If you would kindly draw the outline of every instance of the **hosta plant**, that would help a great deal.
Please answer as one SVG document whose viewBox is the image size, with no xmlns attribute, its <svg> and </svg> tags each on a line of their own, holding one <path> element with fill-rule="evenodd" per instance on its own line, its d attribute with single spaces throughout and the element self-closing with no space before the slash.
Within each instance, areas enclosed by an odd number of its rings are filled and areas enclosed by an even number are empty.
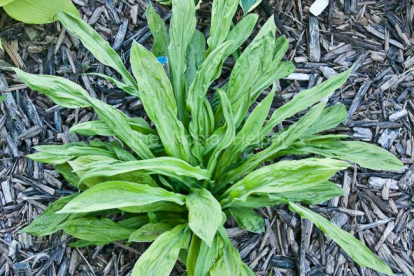
<svg viewBox="0 0 414 276">
<path fill-rule="evenodd" d="M 57 104 L 67 108 L 92 108 L 100 119 L 74 125 L 70 131 L 83 135 L 100 137 L 114 136 L 113 142 L 95 139 L 87 143 L 37 146 L 29 158 L 53 165 L 80 192 L 59 199 L 22 231 L 38 235 L 46 235 L 62 230 L 78 239 L 72 246 L 103 245 L 114 241 L 153 242 L 136 263 L 132 275 L 169 275 L 177 259 L 184 265 L 189 276 L 254 275 L 233 246 L 225 229 L 226 218 L 232 217 L 241 228 L 256 233 L 264 232 L 264 220 L 253 210 L 263 207 L 284 204 L 302 217 L 310 220 L 341 247 L 357 264 L 388 274 L 392 273 L 389 267 L 357 239 L 301 204 L 315 205 L 341 195 L 343 191 L 329 179 L 352 163 L 374 170 L 398 170 L 404 168 L 399 160 L 383 149 L 363 142 L 348 141 L 346 135 L 320 134 L 346 120 L 347 112 L 342 103 L 327 107 L 328 97 L 346 81 L 351 71 L 345 71 L 314 87 L 300 92 L 289 102 L 269 114 L 275 91 L 265 92 L 277 80 L 285 77 L 294 71 L 292 62 L 282 61 L 289 44 L 285 37 L 275 37 L 276 28 L 272 17 L 267 21 L 247 47 L 235 54 L 250 35 L 258 19 L 256 14 L 247 15 L 232 28 L 232 19 L 238 5 L 239 0 L 213 1 L 210 35 L 207 40 L 196 28 L 194 0 L 173 0 L 169 31 L 150 4 L 146 12 L 154 43 L 151 51 L 136 43 L 131 46 L 130 59 L 133 75 L 128 71 L 115 51 L 87 24 L 69 14 L 62 13 L 57 16 L 62 24 L 82 41 L 83 45 L 101 62 L 119 72 L 119 77 L 99 75 L 114 83 L 117 87 L 140 99 L 151 122 L 138 117 L 129 117 L 121 111 L 91 96 L 79 85 L 61 77 L 34 75 L 15 69 L 18 76 L 32 89 L 46 95 Z M 233 53 L 236 60 L 227 83 L 219 88 L 213 84 L 220 75 L 224 61 Z M 169 76 L 157 59 L 165 55 L 169 60 Z M 295 123 L 285 123 L 282 131 L 274 128 L 293 116 Z M 258 105 L 254 104 L 262 93 L 264 97 Z"/>
</svg>

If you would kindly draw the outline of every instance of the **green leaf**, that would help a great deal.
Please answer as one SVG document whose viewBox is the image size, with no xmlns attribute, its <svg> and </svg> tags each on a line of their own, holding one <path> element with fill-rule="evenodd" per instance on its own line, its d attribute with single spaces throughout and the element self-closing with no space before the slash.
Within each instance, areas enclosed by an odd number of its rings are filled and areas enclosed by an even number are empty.
<svg viewBox="0 0 414 276">
<path fill-rule="evenodd" d="M 129 86 L 135 89 L 132 91 L 128 90 L 124 92 L 134 92 L 129 94 L 133 95 L 138 96 L 138 87 L 136 82 L 124 65 L 121 59 L 117 53 L 110 47 L 109 43 L 100 36 L 94 29 L 81 19 L 66 13 L 60 13 L 56 16 L 64 26 L 68 30 L 80 39 L 82 43 L 94 56 L 97 59 L 102 63 L 114 69 L 122 76 L 122 80 Z"/>
<path fill-rule="evenodd" d="M 55 170 L 59 172 L 64 178 L 68 183 L 75 187 L 79 189 L 84 190 L 85 187 L 80 186 L 79 183 L 79 177 L 75 174 L 74 174 L 72 169 L 70 165 L 67 163 L 63 163 L 65 164 L 59 164 L 54 166 Z"/>
<path fill-rule="evenodd" d="M 165 212 L 180 213 L 186 211 L 185 207 L 172 202 L 162 201 L 158 202 L 156 202 L 139 206 L 122 207 L 121 210 L 132 213 L 144 213 L 161 211 Z"/>
<path fill-rule="evenodd" d="M 78 248 L 82 248 L 90 246 L 99 246 L 108 244 L 110 242 L 104 241 L 94 241 L 96 242 L 81 240 L 77 240 L 79 241 L 69 243 L 70 246 L 73 247 Z"/>
<path fill-rule="evenodd" d="M 130 123 L 137 123 L 139 122 L 128 117 L 120 111 L 105 103 L 89 96 L 89 94 L 80 86 L 70 81 L 60 77 L 50 76 L 42 76 L 25 73 L 18 69 L 14 69 L 21 79 L 32 89 L 43 93 L 56 103 L 68 108 L 89 107 L 93 107 L 95 112 L 97 113 L 101 120 L 105 122 L 120 139 L 142 158 L 148 159 L 154 157 L 154 156 L 148 146 L 142 141 L 143 137 L 141 133 L 134 131 L 131 127 Z"/>
<path fill-rule="evenodd" d="M 244 175 L 252 171 L 262 163 L 273 158 L 277 155 L 278 152 L 288 147 L 298 139 L 302 136 L 302 135 L 316 120 L 320 115 L 324 108 L 326 104 L 326 99 L 310 109 L 310 111 L 297 122 L 291 126 L 286 130 L 278 134 L 272 139 L 272 143 L 269 147 L 262 151 L 256 154 L 250 156 L 238 167 L 234 170 L 227 174 L 227 178 L 218 185 L 217 188 L 231 182 L 235 181 Z"/>
<path fill-rule="evenodd" d="M 17 20 L 20 21 L 31 24 L 43 24 L 53 22 L 57 19 L 56 15 L 61 12 L 66 12 L 77 18 L 81 18 L 77 9 L 70 0 L 38 0 L 34 1 L 30 0 L 16 0 L 9 3 L 3 6 L 4 10 L 8 13 L 8 15 Z"/>
<path fill-rule="evenodd" d="M 219 203 L 209 191 L 205 189 L 191 189 L 189 194 L 186 198 L 186 205 L 189 212 L 188 218 L 189 220 L 189 225 L 192 231 L 200 238 L 210 247 L 212 245 L 214 237 L 218 229 L 222 224 L 223 220 L 222 216 L 221 207 Z"/>
<path fill-rule="evenodd" d="M 345 83 L 352 71 L 352 68 L 331 78 L 312 88 L 302 91 L 298 94 L 289 102 L 284 105 L 275 111 L 268 122 L 260 132 L 260 136 L 257 142 L 262 141 L 266 135 L 270 133 L 273 128 L 284 120 L 290 117 L 314 104 L 333 93 L 337 89 L 339 88 Z"/>
<path fill-rule="evenodd" d="M 1 7 L 11 2 L 16 1 L 14 0 L 0 0 L 0 7 Z"/>
<path fill-rule="evenodd" d="M 105 103 L 94 98 L 89 99 L 93 105 L 94 110 L 98 115 L 100 119 L 106 123 L 109 127 L 116 135 L 119 138 L 125 143 L 141 158 L 146 159 L 153 158 L 154 156 L 150 149 L 143 140 L 144 136 L 140 133 L 138 131 L 134 131 L 129 123 L 130 123 L 130 119 L 125 114 L 111 106 Z"/>
<path fill-rule="evenodd" d="M 81 183 L 88 187 L 91 187 L 103 182 L 115 180 L 120 181 L 135 182 L 133 183 L 145 184 L 149 185 L 153 187 L 157 187 L 156 183 L 146 171 L 133 171 L 135 172 L 122 173 L 113 175 L 109 177 L 102 176 L 90 177 L 86 180 L 81 181 L 81 179 L 78 180 L 78 186 L 80 182 Z M 68 162 L 72 168 L 71 173 L 75 172 L 78 177 L 82 178 L 84 174 L 94 169 L 117 163 L 119 161 L 101 157 L 102 156 L 83 156 Z"/>
<path fill-rule="evenodd" d="M 112 83 L 117 87 L 125 92 L 129 94 L 134 95 L 136 94 L 136 91 L 134 87 L 124 83 L 112 77 L 108 76 L 104 74 L 96 73 L 88 73 L 87 75 L 97 76 L 102 78 Z"/>
<path fill-rule="evenodd" d="M 240 0 L 240 4 L 245 14 L 249 13 L 250 12 L 259 5 L 262 1 L 263 0 Z"/>
<path fill-rule="evenodd" d="M 188 211 L 188 217 L 189 225 L 192 231 L 210 247 L 216 234 L 218 228 L 222 225 L 223 219 L 220 204 L 208 190 L 204 189 L 191 189 L 190 192 L 186 198 L 186 204 Z"/>
<path fill-rule="evenodd" d="M 265 226 L 264 219 L 252 209 L 248 208 L 229 208 L 230 213 L 231 215 L 234 219 L 239 227 L 248 231 L 255 233 L 263 233 L 265 230 Z"/>
<path fill-rule="evenodd" d="M 243 150 L 253 141 L 255 140 L 266 119 L 275 95 L 275 87 L 273 87 L 272 91 L 267 95 L 263 101 L 259 103 L 253 111 L 248 117 L 245 123 L 230 146 L 226 149 L 223 155 L 220 159 L 216 167 L 215 176 L 214 178 L 219 178 L 222 174 L 226 166 L 234 163 L 240 155 Z"/>
<path fill-rule="evenodd" d="M 161 188 L 153 187 L 148 185 L 122 181 L 109 181 L 107 182 L 101 183 L 87 190 L 66 205 L 59 213 L 73 213 L 88 212 L 118 208 L 133 206 L 140 206 L 156 202 L 163 201 L 173 202 L 182 205 L 185 203 L 185 196 L 167 191 Z"/>
<path fill-rule="evenodd" d="M 140 228 L 136 231 L 131 234 L 129 238 L 129 242 L 150 242 L 154 241 L 157 237 L 164 233 L 164 232 L 169 231 L 173 228 L 173 225 L 165 223 L 148 223 Z"/>
<path fill-rule="evenodd" d="M 149 222 L 148 216 L 146 215 L 141 215 L 137 216 L 134 216 L 117 222 L 118 225 L 124 228 L 131 229 L 133 229 L 134 230 L 143 226 Z"/>
<path fill-rule="evenodd" d="M 90 96 L 81 86 L 64 78 L 52 76 L 44 75 L 36 75 L 27 73 L 17 68 L 12 68 L 20 78 L 27 86 L 33 90 L 38 91 L 44 94 L 49 97 L 52 101 L 61 106 L 69 108 L 89 107 L 92 105 L 89 101 Z"/>
<path fill-rule="evenodd" d="M 112 130 L 105 122 L 101 121 L 90 121 L 88 122 L 80 123 L 75 125 L 71 127 L 69 133 L 71 133 L 75 132 L 81 135 L 89 136 L 93 136 L 97 135 L 102 136 L 114 136 L 115 134 Z"/>
<path fill-rule="evenodd" d="M 205 38 L 203 33 L 195 29 L 192 40 L 191 44 L 189 46 L 186 58 L 186 62 L 185 81 L 185 86 L 187 90 L 188 90 L 195 78 L 197 71 L 201 65 L 204 61 L 204 57 L 206 44 Z"/>
<path fill-rule="evenodd" d="M 250 37 L 253 30 L 258 20 L 258 15 L 254 14 L 250 14 L 242 18 L 235 26 L 233 27 L 229 33 L 227 38 L 226 41 L 233 41 L 233 45 L 229 50 L 229 55 L 233 53 Z"/>
<path fill-rule="evenodd" d="M 326 157 L 340 159 L 350 161 L 356 163 L 362 167 L 377 170 L 399 170 L 404 169 L 404 164 L 399 159 L 389 152 L 377 146 L 367 143 L 357 141 L 319 140 L 313 140 L 311 141 L 299 141 L 292 145 L 292 147 L 286 150 L 283 154 L 307 154 L 312 153 Z"/>
<path fill-rule="evenodd" d="M 150 2 L 147 7 L 146 14 L 149 27 L 153 36 L 154 40 L 152 51 L 155 56 L 168 56 L 168 52 L 169 38 L 164 20 L 157 14 L 154 8 Z"/>
<path fill-rule="evenodd" d="M 73 236 L 82 240 L 94 242 L 105 243 L 116 241 L 125 240 L 129 237 L 133 230 L 124 228 L 120 226 L 116 223 L 109 219 L 105 218 L 101 219 L 93 218 L 81 218 L 68 221 L 61 225 L 60 228 L 69 234 Z"/>
<path fill-rule="evenodd" d="M 4 100 L 5 102 L 6 97 L 7 99 L 8 94 L 3 94 L 5 95 L 0 96 L 0 105 Z M 0 49 L 1 47 L 1 38 L 0 40 Z"/>
<path fill-rule="evenodd" d="M 159 236 L 138 260 L 135 265 L 131 276 L 169 276 L 177 260 L 180 250 L 188 247 L 191 234 L 187 225 L 178 225 L 173 230 L 166 232 Z"/>
<path fill-rule="evenodd" d="M 251 93 L 250 104 L 257 100 L 262 91 L 276 81 L 289 75 L 295 71 L 294 65 L 290 62 L 281 62 L 287 51 L 289 46 L 289 42 L 285 36 L 281 36 L 275 39 L 273 59 L 267 69 L 262 75 L 257 78 L 255 82 Z"/>
<path fill-rule="evenodd" d="M 228 36 L 234 15 L 237 9 L 239 0 L 227 0 L 223 1 L 217 1 L 213 2 L 211 23 L 210 32 L 210 36 L 207 42 L 209 46 L 209 53 L 218 47 L 222 43 L 225 41 Z"/>
<path fill-rule="evenodd" d="M 341 123 L 345 121 L 347 117 L 347 112 L 346 107 L 342 104 L 337 104 L 330 107 L 324 109 L 324 110 L 320 116 L 315 122 L 312 126 L 311 126 L 305 131 L 304 136 L 312 135 L 327 130 L 337 127 Z"/>
<path fill-rule="evenodd" d="M 262 27 L 259 32 L 250 44 L 246 48 L 238 59 L 233 69 L 229 80 L 227 92 L 229 98 L 232 103 L 233 111 L 235 115 L 236 127 L 238 127 L 243 119 L 247 111 L 250 104 L 250 94 L 257 79 L 267 71 L 272 59 L 269 59 L 269 49 L 273 49 L 275 44 L 275 37 L 276 25 L 271 17 Z M 244 106 L 234 104 L 239 101 Z"/>
<path fill-rule="evenodd" d="M 255 275 L 242 261 L 238 252 L 236 248 L 234 248 L 223 227 L 220 232 L 222 241 L 218 256 L 213 266 L 210 271 L 210 276 L 224 276 L 222 275 L 231 276 L 250 276 Z"/>
<path fill-rule="evenodd" d="M 311 158 L 307 159 L 294 161 L 283 161 L 263 167 L 249 174 L 243 179 L 232 186 L 222 195 L 220 204 L 224 207 L 229 207 L 235 201 L 245 202 L 249 195 L 264 193 L 278 193 L 282 194 L 288 192 L 297 192 L 328 181 L 335 173 L 348 167 L 347 163 L 338 160 L 330 159 L 320 159 Z"/>
<path fill-rule="evenodd" d="M 161 157 L 157 158 L 144 160 L 123 162 L 114 164 L 104 164 L 93 169 L 83 175 L 81 181 L 85 180 L 92 177 L 102 176 L 109 177 L 114 175 L 136 171 L 146 171 L 171 177 L 182 181 L 186 181 L 186 177 L 190 177 L 199 180 L 209 180 L 210 174 L 207 170 L 192 166 L 185 162 L 179 159 L 171 157 Z M 188 184 L 194 183 L 193 181 L 187 180 Z"/>
<path fill-rule="evenodd" d="M 219 237 L 217 233 L 212 244 L 210 247 L 203 241 L 195 235 L 193 235 L 188 253 L 188 256 L 186 264 L 187 269 L 189 276 L 208 276 L 211 268 L 214 263 L 216 258 L 218 254 L 219 244 Z"/>
<path fill-rule="evenodd" d="M 272 200 L 278 201 L 282 203 L 285 200 L 296 202 L 301 202 L 309 205 L 313 205 L 322 203 L 335 197 L 343 195 L 343 190 L 334 183 L 328 182 L 313 184 L 315 185 L 307 185 L 302 189 L 295 191 L 268 194 L 269 198 Z"/>
<path fill-rule="evenodd" d="M 194 145 L 192 151 L 201 164 L 202 162 L 203 153 L 202 144 L 203 140 L 211 134 L 211 128 L 205 126 L 206 118 L 205 108 L 209 107 L 204 105 L 206 104 L 205 99 L 208 89 L 212 83 L 220 74 L 223 62 L 233 42 L 225 42 L 215 49 L 207 58 L 203 63 L 197 72 L 195 78 L 188 91 L 187 103 L 187 107 L 191 115 L 191 121 L 189 126 L 189 130 L 194 140 Z"/>
<path fill-rule="evenodd" d="M 61 210 L 65 205 L 73 199 L 79 195 L 77 194 L 71 194 L 73 195 L 63 197 L 59 199 L 51 204 L 37 217 L 35 219 L 31 224 L 19 231 L 21 233 L 29 233 L 36 236 L 42 236 L 51 234 L 59 230 L 59 226 L 69 218 L 74 215 L 68 214 L 57 214 L 56 212 Z"/>
<path fill-rule="evenodd" d="M 221 152 L 225 149 L 234 141 L 235 137 L 235 133 L 236 129 L 235 129 L 233 113 L 230 102 L 226 94 L 223 90 L 218 90 L 221 99 L 222 107 L 225 119 L 225 125 L 222 127 L 216 130 L 217 134 L 215 133 L 209 138 L 214 140 L 221 136 L 222 136 L 217 145 L 215 145 L 214 150 L 210 157 L 207 168 L 212 174 L 217 164 L 217 160 Z"/>
<path fill-rule="evenodd" d="M 91 156 L 95 155 L 115 160 L 116 156 L 113 152 L 106 150 L 94 147 L 87 146 L 86 144 L 80 143 L 70 143 L 72 144 L 58 145 L 44 145 L 33 147 L 40 152 L 38 152 L 25 156 L 35 161 L 51 164 L 63 164 L 71 160 L 81 156 L 87 155 Z"/>
<path fill-rule="evenodd" d="M 196 27 L 195 7 L 194 0 L 173 0 L 172 3 L 172 18 L 171 16 L 169 35 L 170 33 L 169 57 L 172 85 L 178 109 L 178 118 L 186 127 L 188 124 L 188 114 L 186 108 L 186 98 L 184 78 L 183 77 L 185 72 L 187 47 L 188 48 L 192 40 L 194 31 Z"/>
<path fill-rule="evenodd" d="M 357 239 L 347 232 L 341 229 L 337 226 L 331 222 L 319 215 L 313 212 L 306 208 L 292 202 L 288 202 L 290 210 L 297 213 L 302 217 L 308 219 L 311 221 L 320 229 L 337 243 L 353 260 L 361 266 L 371 268 L 376 271 L 390 275 L 394 274 L 393 273 L 387 264 L 382 261 Z"/>
<path fill-rule="evenodd" d="M 147 113 L 156 127 L 160 138 L 167 154 L 171 156 L 179 158 L 187 162 L 190 162 L 190 154 L 189 146 L 183 125 L 177 118 L 177 108 L 171 85 L 165 72 L 162 66 L 157 60 L 153 54 L 147 50 L 141 45 L 134 43 L 131 52 L 131 59 L 132 69 L 136 78 L 137 78 L 142 102 Z"/>
</svg>

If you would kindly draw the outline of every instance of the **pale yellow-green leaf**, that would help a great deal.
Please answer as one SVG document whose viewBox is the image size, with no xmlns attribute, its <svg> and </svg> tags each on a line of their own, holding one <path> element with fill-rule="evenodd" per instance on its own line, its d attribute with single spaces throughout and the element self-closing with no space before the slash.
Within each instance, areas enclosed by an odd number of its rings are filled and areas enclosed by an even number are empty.
<svg viewBox="0 0 414 276">
<path fill-rule="evenodd" d="M 4 10 L 13 18 L 20 21 L 31 24 L 41 24 L 53 22 L 57 20 L 56 15 L 61 12 L 69 13 L 73 16 L 80 18 L 79 12 L 70 0 L 35 0 L 37 1 L 29 0 L 15 0 L 3 6 Z"/>
</svg>

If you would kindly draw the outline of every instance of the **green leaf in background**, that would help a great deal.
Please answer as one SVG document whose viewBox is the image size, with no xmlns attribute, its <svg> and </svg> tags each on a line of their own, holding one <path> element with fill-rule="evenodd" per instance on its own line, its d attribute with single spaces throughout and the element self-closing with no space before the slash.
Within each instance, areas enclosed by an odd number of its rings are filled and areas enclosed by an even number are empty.
<svg viewBox="0 0 414 276">
<path fill-rule="evenodd" d="M 191 235 L 187 225 L 178 225 L 172 230 L 164 233 L 158 237 L 138 260 L 135 265 L 131 276 L 169 276 L 177 260 L 180 250 L 188 247 L 189 242 Z"/>
<path fill-rule="evenodd" d="M 73 213 L 88 212 L 118 208 L 133 206 L 139 206 L 161 201 L 173 202 L 182 205 L 185 203 L 185 196 L 167 191 L 161 188 L 153 187 L 146 185 L 122 181 L 110 181 L 101 183 L 87 190 L 66 205 L 59 213 Z"/>
<path fill-rule="evenodd" d="M 122 80 L 129 86 L 135 89 L 132 91 L 128 90 L 125 92 L 133 92 L 132 95 L 138 96 L 138 87 L 136 82 L 132 76 L 127 70 L 118 54 L 110 47 L 109 43 L 100 36 L 94 29 L 81 19 L 70 14 L 64 13 L 60 13 L 56 16 L 64 26 L 81 40 L 83 44 L 94 56 L 97 59 L 102 63 L 114 69 L 122 76 Z"/>
<path fill-rule="evenodd" d="M 16 0 L 11 2 L 6 0 L 6 1 L 3 0 L 0 4 L 0 6 L 4 5 L 3 7 L 6 12 L 13 18 L 20 21 L 31 24 L 41 24 L 53 22 L 57 20 L 56 15 L 61 12 L 66 12 L 72 16 L 80 19 L 79 13 L 77 9 L 70 0 L 35 0 L 37 1 L 29 0 Z M 8 2 L 8 4 L 3 4 Z"/>
<path fill-rule="evenodd" d="M 148 24 L 154 39 L 152 50 L 153 54 L 157 57 L 162 56 L 168 56 L 168 46 L 170 42 L 166 26 L 164 21 L 156 12 L 154 8 L 150 2 L 147 8 L 146 13 Z"/>
<path fill-rule="evenodd" d="M 186 68 L 186 57 L 187 49 L 191 43 L 196 25 L 195 8 L 194 0 L 172 0 L 172 14 L 169 32 L 170 38 L 170 42 L 168 50 L 169 52 L 169 57 L 172 85 L 178 109 L 178 118 L 186 127 L 189 122 L 189 117 L 186 108 L 186 100 L 185 83 L 183 77 Z"/>
<path fill-rule="evenodd" d="M 33 235 L 38 236 L 48 235 L 58 231 L 61 224 L 66 221 L 69 217 L 74 215 L 68 214 L 57 214 L 56 212 L 61 210 L 67 203 L 78 196 L 78 194 L 71 194 L 73 195 L 63 197 L 59 199 L 51 204 L 44 210 L 42 214 L 35 218 L 33 222 L 28 226 L 19 231 L 21 233 L 29 233 Z"/>
<path fill-rule="evenodd" d="M 219 234 L 216 235 L 212 244 L 210 247 L 203 241 L 195 235 L 192 236 L 192 238 L 188 254 L 186 265 L 189 276 L 208 276 L 210 269 L 214 263 L 218 253 L 219 245 Z"/>
<path fill-rule="evenodd" d="M 141 95 L 141 100 L 148 115 L 157 128 L 157 131 L 167 154 L 174 157 L 180 158 L 188 163 L 190 160 L 190 150 L 189 145 L 183 124 L 177 119 L 177 106 L 171 85 L 165 71 L 154 55 L 143 46 L 134 42 L 131 51 L 131 61 L 133 73 L 137 79 Z"/>
<path fill-rule="evenodd" d="M 173 227 L 173 225 L 165 223 L 148 223 L 137 230 L 131 234 L 129 238 L 129 242 L 151 242 L 155 240 L 156 238 L 165 232 L 171 230 Z"/>
<path fill-rule="evenodd" d="M 189 212 L 188 218 L 189 220 L 189 225 L 192 231 L 200 238 L 210 247 L 212 244 L 215 235 L 219 227 L 222 225 L 223 221 L 221 207 L 219 203 L 208 190 L 204 189 L 191 189 L 190 193 L 186 198 L 186 205 Z"/>
<path fill-rule="evenodd" d="M 248 208 L 229 208 L 230 213 L 231 215 L 234 219 L 239 227 L 245 230 L 255 233 L 263 233 L 265 230 L 265 225 L 263 217 L 257 213 L 252 209 Z"/>
<path fill-rule="evenodd" d="M 357 141 L 319 140 L 313 140 L 311 141 L 299 141 L 293 144 L 292 147 L 283 152 L 285 154 L 315 154 L 330 158 L 342 159 L 356 163 L 362 167 L 374 170 L 400 170 L 404 169 L 404 164 L 396 157 L 391 153 L 381 148 L 371 144 Z"/>
<path fill-rule="evenodd" d="M 263 0 L 240 0 L 240 4 L 245 14 L 249 13 L 250 12 L 259 5 L 262 1 Z"/>
<path fill-rule="evenodd" d="M 391 275 L 394 273 L 391 270 L 388 265 L 381 260 L 374 254 L 362 243 L 347 232 L 343 230 L 331 222 L 319 215 L 306 208 L 292 202 L 288 202 L 290 210 L 297 213 L 302 217 L 310 220 L 311 221 L 328 236 L 334 240 L 356 263 L 363 267 L 367 267 L 386 274 Z"/>
<path fill-rule="evenodd" d="M 87 241 L 96 242 L 102 243 L 103 242 L 107 243 L 115 241 L 127 240 L 134 230 L 124 228 L 120 226 L 116 223 L 109 219 L 105 218 L 101 219 L 93 218 L 79 218 L 81 219 L 76 219 L 65 222 L 60 228 L 69 234 L 79 239 Z"/>
</svg>

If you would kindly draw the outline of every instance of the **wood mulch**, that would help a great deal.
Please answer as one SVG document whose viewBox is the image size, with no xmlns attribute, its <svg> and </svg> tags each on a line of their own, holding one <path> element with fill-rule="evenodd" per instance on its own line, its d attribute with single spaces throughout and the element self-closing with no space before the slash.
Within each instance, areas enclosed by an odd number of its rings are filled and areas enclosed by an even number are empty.
<svg viewBox="0 0 414 276">
<path fill-rule="evenodd" d="M 314 206 L 313 210 L 329 218 L 342 228 L 352 233 L 389 264 L 397 275 L 414 276 L 414 216 L 413 211 L 414 191 L 414 140 L 413 136 L 414 118 L 414 34 L 413 30 L 414 0 L 371 1 L 355 0 L 331 0 L 328 8 L 318 17 L 310 15 L 309 8 L 313 1 L 289 0 L 264 1 L 254 12 L 260 14 L 259 26 L 273 14 L 278 28 L 278 34 L 287 36 L 291 44 L 285 59 L 294 61 L 297 67 L 295 73 L 281 82 L 274 104 L 274 109 L 289 100 L 301 89 L 311 87 L 347 68 L 356 67 L 349 81 L 330 98 L 330 105 L 340 102 L 348 106 L 348 121 L 333 131 L 350 135 L 355 139 L 377 144 L 399 157 L 406 166 L 406 170 L 398 172 L 385 172 L 362 169 L 356 166 L 336 176 L 333 180 L 344 189 L 345 194 L 322 205 Z M 25 155 L 32 152 L 32 147 L 41 144 L 58 144 L 88 140 L 88 138 L 67 132 L 73 124 L 96 119 L 96 115 L 88 109 L 72 110 L 58 107 L 45 97 L 26 88 L 7 67 L 17 66 L 33 73 L 64 76 L 83 85 L 91 95 L 104 100 L 129 114 L 145 116 L 141 103 L 98 78 L 82 75 L 86 70 L 114 75 L 111 69 L 100 64 L 83 48 L 78 39 L 67 33 L 59 23 L 44 25 L 26 25 L 12 20 L 3 13 L 0 22 L 0 33 L 5 51 L 0 51 L 0 91 L 9 95 L 0 108 L 0 275 L 74 275 L 127 275 L 147 245 L 115 243 L 101 247 L 77 249 L 68 247 L 69 236 L 60 232 L 50 236 L 39 238 L 17 233 L 56 199 L 73 191 L 52 167 L 25 159 Z M 282 205 L 274 208 L 265 208 L 259 211 L 265 219 L 267 227 L 265 234 L 252 234 L 237 228 L 233 221 L 228 222 L 229 232 L 244 261 L 259 275 L 336 275 L 380 275 L 372 270 L 359 267 L 330 239 L 325 236 L 310 222 L 299 218 Z M 146 0 L 73 0 L 86 20 L 128 61 L 130 44 L 135 40 L 149 46 L 152 39 L 145 18 Z M 207 34 L 211 7 L 210 3 L 203 3 L 198 12 L 200 29 Z M 169 8 L 155 4 L 165 21 L 170 20 Z M 172 275 L 182 275 L 184 270 L 178 262 Z M 230 59 L 224 66 L 224 78 L 234 63 Z M 236 21 L 243 16 L 239 10 Z"/>
</svg>

